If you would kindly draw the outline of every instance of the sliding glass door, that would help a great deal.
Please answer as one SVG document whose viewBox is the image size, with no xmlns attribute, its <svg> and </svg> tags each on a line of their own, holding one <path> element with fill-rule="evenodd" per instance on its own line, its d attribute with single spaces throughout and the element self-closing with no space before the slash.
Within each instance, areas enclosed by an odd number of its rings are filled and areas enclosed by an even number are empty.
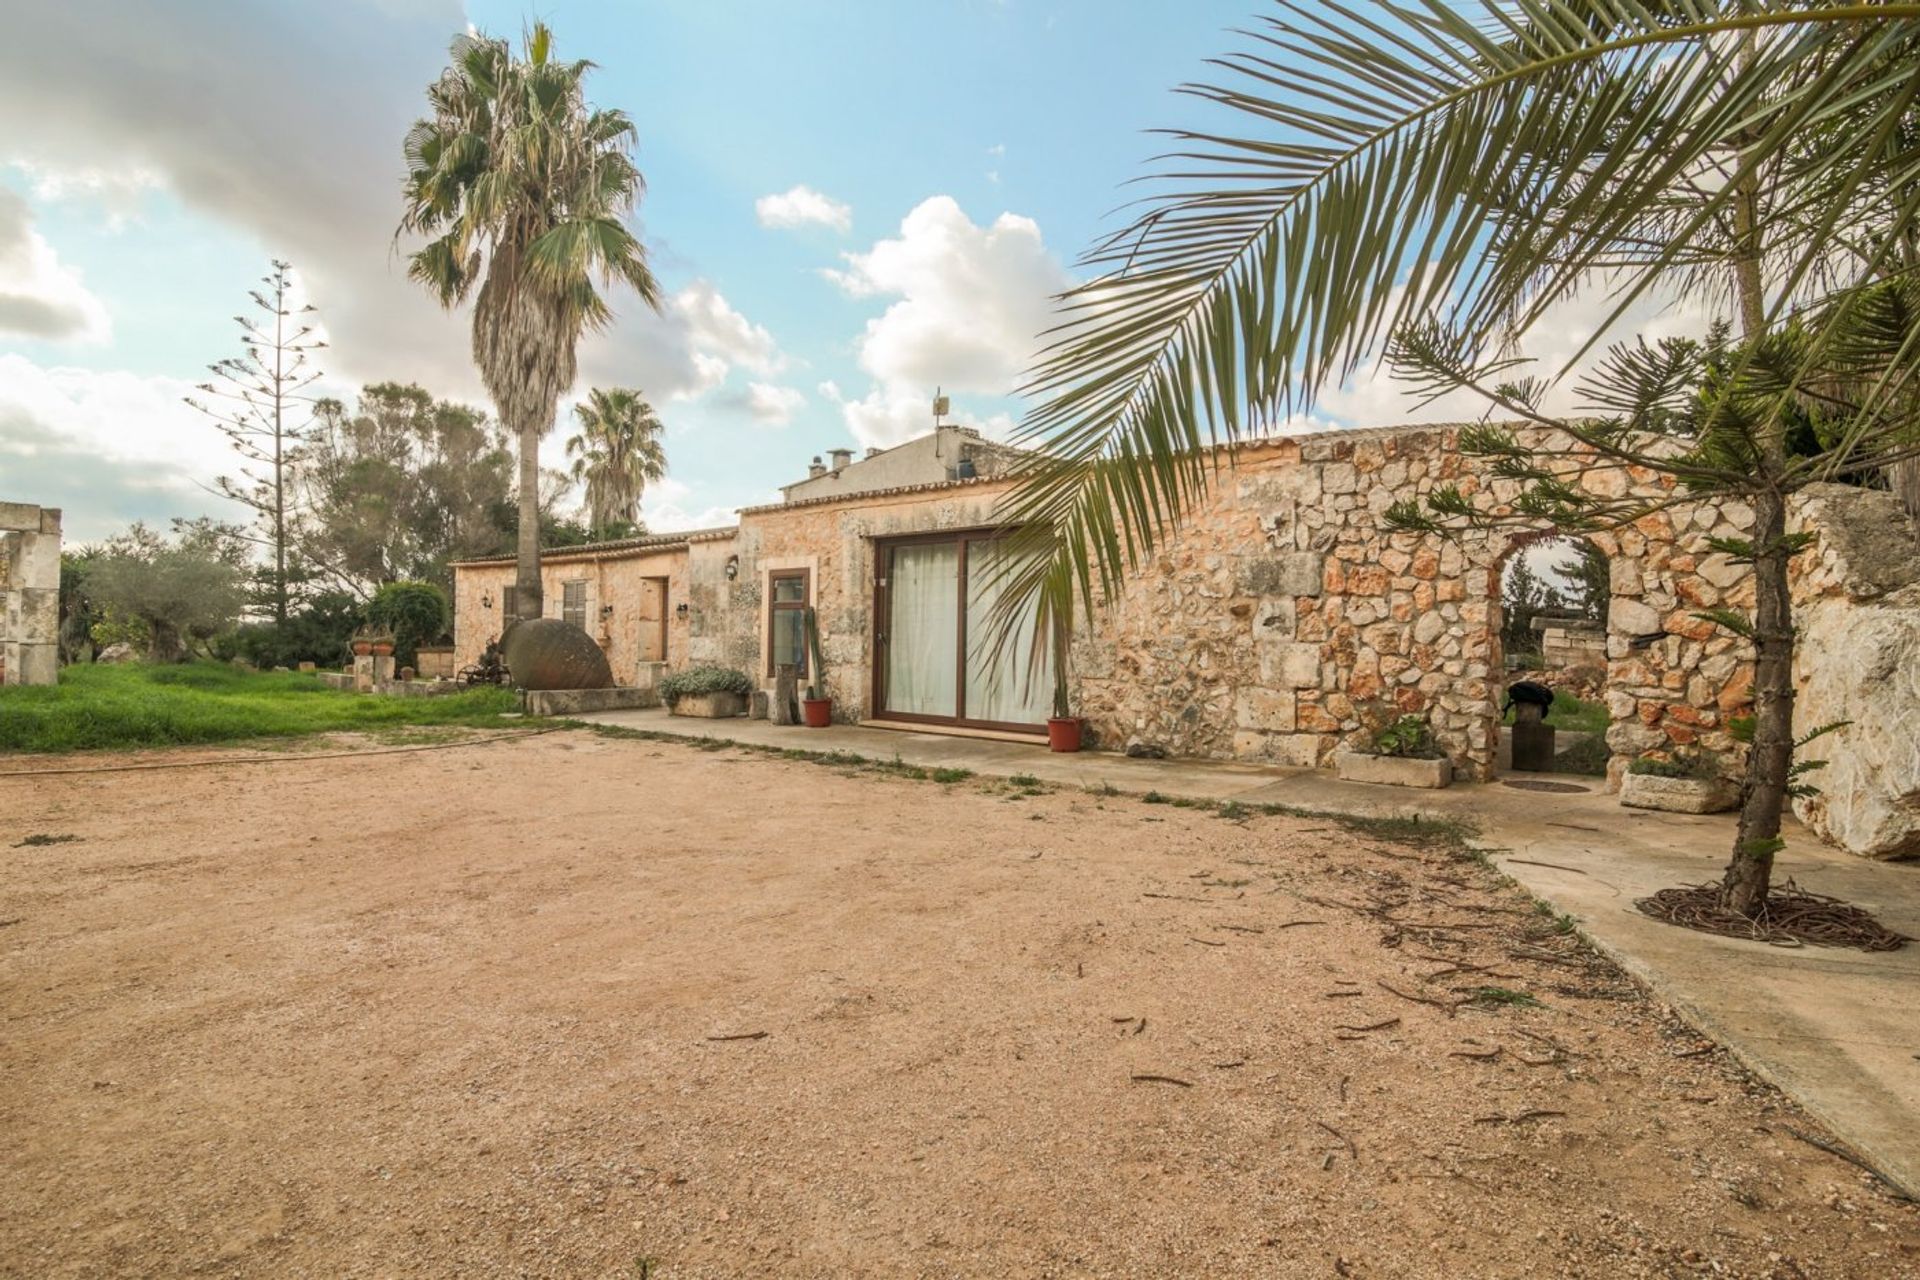
<svg viewBox="0 0 1920 1280">
<path fill-rule="evenodd" d="M 1031 612 L 1019 620 L 998 653 L 996 606 L 1004 593 L 1008 566 L 1000 542 L 991 534 L 972 532 L 921 536 L 882 543 L 876 558 L 876 705 L 885 717 L 1024 731 L 1043 731 L 1051 699 L 1050 661 L 1043 654 L 1036 668 L 1033 644 L 1037 623 Z"/>
</svg>

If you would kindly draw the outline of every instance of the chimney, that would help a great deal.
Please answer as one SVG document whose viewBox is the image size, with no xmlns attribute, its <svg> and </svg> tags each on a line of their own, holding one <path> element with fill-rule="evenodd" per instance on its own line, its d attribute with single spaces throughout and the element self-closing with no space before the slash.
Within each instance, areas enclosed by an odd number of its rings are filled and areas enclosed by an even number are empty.
<svg viewBox="0 0 1920 1280">
<path fill-rule="evenodd" d="M 883 451 L 880 447 L 868 446 L 865 451 L 864 458 L 870 459 L 879 455 Z"/>
<path fill-rule="evenodd" d="M 852 450 L 844 448 L 839 448 L 828 451 L 832 461 L 831 470 L 838 471 L 849 465 L 852 457 Z"/>
<path fill-rule="evenodd" d="M 808 470 L 808 479 L 817 478 L 825 474 L 827 470 L 819 456 L 814 456 L 811 461 Z"/>
</svg>

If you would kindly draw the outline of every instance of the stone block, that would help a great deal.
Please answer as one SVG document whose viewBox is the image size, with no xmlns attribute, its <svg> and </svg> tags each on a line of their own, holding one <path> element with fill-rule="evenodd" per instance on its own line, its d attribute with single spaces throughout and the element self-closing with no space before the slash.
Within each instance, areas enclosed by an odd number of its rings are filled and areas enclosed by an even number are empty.
<svg viewBox="0 0 1920 1280">
<path fill-rule="evenodd" d="M 1260 646 L 1258 663 L 1260 683 L 1267 687 L 1293 689 L 1318 688 L 1320 681 L 1319 646 L 1311 643 L 1287 642 Z"/>
<path fill-rule="evenodd" d="M 1654 608 L 1638 600 L 1622 598 L 1611 601 L 1608 622 L 1610 631 L 1618 635 L 1631 636 L 1642 636 L 1659 634 L 1663 630 L 1661 617 Z"/>
<path fill-rule="evenodd" d="M 671 709 L 672 715 L 701 718 L 733 718 L 745 715 L 747 710 L 747 700 L 744 695 L 728 692 L 701 693 L 681 696 Z"/>
<path fill-rule="evenodd" d="M 1291 733 L 1296 727 L 1295 694 L 1290 690 L 1271 689 L 1251 686 L 1237 690 L 1234 701 L 1235 726 L 1243 730 L 1255 730 L 1272 733 Z"/>
<path fill-rule="evenodd" d="M 1322 590 L 1324 557 L 1320 552 L 1287 552 L 1278 556 L 1250 558 L 1243 562 L 1239 582 L 1240 592 L 1248 595 L 1291 597 L 1320 595 Z"/>
<path fill-rule="evenodd" d="M 1335 762 L 1336 774 L 1341 780 L 1430 789 L 1447 787 L 1452 781 L 1452 761 L 1445 757 L 1430 760 L 1386 756 L 1343 750 L 1336 753 Z"/>
<path fill-rule="evenodd" d="M 1620 801 L 1622 806 L 1692 814 L 1720 813 L 1733 807 L 1737 797 L 1733 784 L 1721 779 L 1673 778 L 1629 772 L 1621 776 Z"/>
</svg>

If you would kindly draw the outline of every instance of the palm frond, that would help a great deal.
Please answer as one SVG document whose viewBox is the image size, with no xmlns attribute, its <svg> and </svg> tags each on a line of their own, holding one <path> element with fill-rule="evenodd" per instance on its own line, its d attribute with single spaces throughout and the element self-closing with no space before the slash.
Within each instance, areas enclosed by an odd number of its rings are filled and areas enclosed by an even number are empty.
<svg viewBox="0 0 1920 1280">
<path fill-rule="evenodd" d="M 1737 234 L 1736 198 L 1799 189 L 1823 163 L 1804 140 L 1877 124 L 1853 149 L 1886 151 L 1920 41 L 1920 4 L 1707 3 L 1703 0 L 1415 0 L 1391 5 L 1279 0 L 1279 13 L 1246 34 L 1247 47 L 1216 62 L 1222 81 L 1185 89 L 1242 121 L 1246 133 L 1173 131 L 1157 194 L 1082 260 L 1092 278 L 1064 296 L 1025 391 L 1038 399 L 1020 434 L 1043 455 L 1008 499 L 1003 517 L 1081 576 L 1080 594 L 1107 593 L 1207 491 L 1220 458 L 1213 449 L 1276 429 L 1379 352 L 1389 334 L 1437 319 L 1473 350 L 1529 325 L 1548 306 L 1609 271 L 1614 319 L 1661 280 L 1701 287 L 1750 244 Z M 1827 205 L 1778 229 L 1777 307 L 1785 307 L 1829 245 Z M 1911 244 L 1916 218 L 1901 207 L 1886 239 Z M 1857 200 L 1878 187 L 1859 181 L 1841 190 Z"/>
</svg>

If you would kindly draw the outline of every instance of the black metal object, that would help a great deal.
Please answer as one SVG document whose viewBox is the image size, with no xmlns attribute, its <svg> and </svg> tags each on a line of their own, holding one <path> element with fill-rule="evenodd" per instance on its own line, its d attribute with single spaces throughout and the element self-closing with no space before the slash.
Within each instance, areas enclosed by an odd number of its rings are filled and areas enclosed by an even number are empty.
<svg viewBox="0 0 1920 1280">
<path fill-rule="evenodd" d="M 514 686 L 537 691 L 611 688 L 615 683 L 604 651 L 583 628 L 557 618 L 520 619 L 507 628 L 500 645 Z"/>
<path fill-rule="evenodd" d="M 479 662 L 467 666 L 460 671 L 458 677 L 461 682 L 468 685 L 502 685 L 508 683 L 509 671 L 504 661 L 498 640 L 491 640 L 485 648 Z"/>
<path fill-rule="evenodd" d="M 1553 690 L 1545 685 L 1532 681 L 1517 681 L 1507 689 L 1507 700 L 1501 709 L 1503 717 L 1507 710 L 1518 707 L 1524 710 L 1530 707 L 1537 708 L 1537 712 L 1532 718 L 1536 720 L 1545 720 L 1555 698 Z M 1522 717 L 1516 714 L 1516 721 Z"/>
</svg>

